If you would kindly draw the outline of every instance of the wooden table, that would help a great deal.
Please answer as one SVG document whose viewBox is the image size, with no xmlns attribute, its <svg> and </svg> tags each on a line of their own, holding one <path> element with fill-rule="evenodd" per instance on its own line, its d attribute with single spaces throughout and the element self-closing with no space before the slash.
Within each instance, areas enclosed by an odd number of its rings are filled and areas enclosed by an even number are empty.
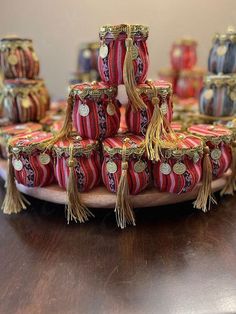
<svg viewBox="0 0 236 314">
<path fill-rule="evenodd" d="M 32 199 L 32 208 L 18 215 L 7 216 L 0 213 L 0 314 L 71 313 L 93 314 L 102 313 L 129 313 L 162 313 L 236 313 L 236 197 L 226 197 L 218 201 L 219 205 L 209 213 L 204 214 L 193 209 L 190 202 L 158 208 L 136 210 L 137 227 L 130 227 L 123 231 L 116 229 L 113 210 L 96 210 L 96 218 L 84 225 L 74 224 L 67 225 L 64 216 L 63 206 L 51 204 Z M 4 190 L 1 183 L 0 192 L 0 199 L 3 198 Z"/>
</svg>

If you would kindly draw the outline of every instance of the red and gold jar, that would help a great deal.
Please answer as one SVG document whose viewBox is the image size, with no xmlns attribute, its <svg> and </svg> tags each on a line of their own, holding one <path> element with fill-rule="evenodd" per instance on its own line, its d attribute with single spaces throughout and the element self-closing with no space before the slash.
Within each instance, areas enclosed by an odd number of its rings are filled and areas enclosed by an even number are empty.
<svg viewBox="0 0 236 314">
<path fill-rule="evenodd" d="M 25 78 L 30 79 L 34 79 L 38 76 L 39 72 L 39 61 L 34 49 L 33 45 L 32 40 L 28 39 L 24 39 L 15 37 L 7 37 L 0 40 L 0 63 L 1 69 L 6 79 Z"/>
<path fill-rule="evenodd" d="M 55 167 L 54 172 L 59 186 L 67 191 L 68 204 L 66 206 L 67 220 L 68 224 L 72 220 L 81 222 L 85 222 L 93 215 L 91 212 L 81 201 L 80 192 L 85 192 L 90 190 L 99 184 L 101 173 L 101 166 L 99 144 L 97 141 L 89 139 L 84 139 L 82 140 L 80 136 L 71 134 L 66 140 L 60 140 L 53 145 L 53 152 L 55 160 Z"/>
<path fill-rule="evenodd" d="M 212 170 L 213 178 L 218 178 L 222 176 L 226 172 L 230 166 L 232 158 L 231 146 L 232 136 L 232 132 L 226 127 L 222 125 L 214 125 L 201 124 L 197 125 L 193 125 L 188 128 L 188 132 L 199 137 L 201 137 L 205 144 L 209 147 L 210 151 L 210 157 L 212 166 Z"/>
<path fill-rule="evenodd" d="M 102 177 L 104 184 L 110 192 L 116 193 L 118 189 L 119 181 L 121 176 L 122 170 L 122 154 L 125 143 L 126 150 L 126 154 L 128 165 L 128 176 L 129 188 L 130 194 L 137 194 L 144 190 L 149 185 L 150 179 L 150 164 L 145 154 L 144 137 L 141 136 L 128 134 L 129 135 L 118 135 L 112 138 L 108 138 L 103 141 L 103 146 L 104 158 L 102 166 Z"/>
<path fill-rule="evenodd" d="M 133 67 L 135 80 L 136 84 L 145 82 L 149 64 L 149 56 L 146 41 L 148 37 L 149 30 L 147 26 L 141 25 L 134 25 L 123 24 L 119 25 L 105 25 L 100 28 L 99 36 L 100 40 L 100 47 L 98 61 L 98 68 L 102 81 L 112 85 L 116 85 L 123 84 L 124 82 L 123 72 L 127 49 L 130 49 L 132 54 L 130 63 Z M 127 47 L 127 39 L 131 41 L 131 46 Z"/>
<path fill-rule="evenodd" d="M 132 205 L 129 198 L 130 193 L 134 195 L 139 193 L 147 188 L 150 182 L 151 174 L 150 161 L 146 158 L 145 149 L 144 137 L 136 135 L 128 134 L 126 135 L 118 135 L 114 137 L 105 139 L 102 144 L 103 144 L 104 159 L 102 165 L 102 176 L 103 182 L 107 189 L 117 195 L 116 200 L 115 210 L 118 227 L 125 228 L 127 223 L 135 225 L 134 214 L 132 210 Z"/>
<path fill-rule="evenodd" d="M 159 80 L 157 81 L 146 81 L 146 83 L 141 84 L 137 86 L 137 91 L 140 96 L 145 104 L 147 108 L 136 110 L 134 109 L 130 100 L 128 104 L 126 112 L 126 121 L 128 129 L 131 132 L 138 135 L 145 135 L 149 124 L 153 116 L 153 112 L 156 105 L 156 103 L 153 103 L 153 98 L 156 102 L 156 97 L 158 98 L 157 100 L 160 112 L 161 112 L 165 120 L 169 123 L 171 122 L 172 118 L 173 111 L 172 96 L 173 93 L 172 86 L 169 82 Z"/>
<path fill-rule="evenodd" d="M 99 145 L 97 141 L 89 139 L 81 139 L 81 137 L 76 135 L 71 135 L 67 140 L 63 140 L 58 142 L 54 144 L 53 148 L 53 152 L 55 157 L 55 176 L 60 187 L 64 189 L 68 189 L 67 188 L 69 177 L 69 161 L 71 157 L 74 161 L 74 165 L 73 169 L 75 174 L 77 184 L 80 192 L 84 192 L 88 191 L 97 186 L 100 180 L 101 166 L 99 147 Z M 70 149 L 72 146 L 72 156 L 70 155 L 71 153 Z"/>
<path fill-rule="evenodd" d="M 26 80 L 22 79 L 20 80 L 9 80 L 5 81 L 3 92 L 3 109 L 6 117 L 11 121 L 15 123 L 23 123 L 31 121 L 38 121 L 45 117 L 46 111 L 49 105 L 49 97 L 46 89 L 42 81 L 43 80 Z"/>
<path fill-rule="evenodd" d="M 154 185 L 162 192 L 167 192 L 180 194 L 192 191 L 199 182 L 200 182 L 202 174 L 203 141 L 199 138 L 192 135 L 188 135 L 187 133 L 177 133 L 178 139 L 178 143 L 175 148 L 162 148 L 159 161 L 153 164 L 153 171 Z"/>
<path fill-rule="evenodd" d="M 179 76 L 176 85 L 176 90 L 175 92 L 178 97 L 182 99 L 191 98 L 198 98 L 201 88 L 202 90 L 203 84 L 203 80 L 204 70 L 200 69 L 193 69 L 191 70 L 184 70 L 179 73 Z"/>
<path fill-rule="evenodd" d="M 171 62 L 173 69 L 179 71 L 192 68 L 196 65 L 197 61 L 197 50 L 196 52 L 197 43 L 195 40 L 191 39 L 182 39 L 180 40 L 175 42 L 172 46 L 170 53 Z"/>
<path fill-rule="evenodd" d="M 78 84 L 72 87 L 69 97 L 70 104 L 73 108 L 72 113 L 73 126 L 78 133 L 82 138 L 101 139 L 115 135 L 119 129 L 120 121 L 120 117 L 119 102 L 116 98 L 117 94 L 117 88 L 109 86 L 102 82 L 90 83 Z"/>
<path fill-rule="evenodd" d="M 9 158 L 8 157 L 8 144 L 11 139 L 15 136 L 23 135 L 29 133 L 42 130 L 42 125 L 37 123 L 27 122 L 29 123 L 22 124 L 18 124 L 0 127 L 0 147 L 1 157 L 5 159 Z"/>
<path fill-rule="evenodd" d="M 52 134 L 41 131 L 36 131 L 28 134 L 16 136 L 12 138 L 9 142 L 9 155 L 10 157 L 9 162 L 13 162 L 12 163 L 14 170 L 14 175 L 17 182 L 25 186 L 30 187 L 40 187 L 50 185 L 54 181 L 53 168 L 53 161 L 52 156 L 50 150 L 46 150 L 44 145 L 46 141 L 52 138 Z"/>
<path fill-rule="evenodd" d="M 172 84 L 173 92 L 174 94 L 176 89 L 176 84 L 178 76 L 178 72 L 174 70 L 171 68 L 161 68 L 158 72 L 158 76 L 160 80 L 166 81 Z"/>
</svg>

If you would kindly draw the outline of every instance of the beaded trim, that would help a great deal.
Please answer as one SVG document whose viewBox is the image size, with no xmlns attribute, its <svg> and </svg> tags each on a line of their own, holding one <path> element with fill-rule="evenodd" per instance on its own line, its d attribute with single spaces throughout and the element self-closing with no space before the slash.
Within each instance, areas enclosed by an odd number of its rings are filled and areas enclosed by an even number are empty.
<svg viewBox="0 0 236 314">
<path fill-rule="evenodd" d="M 104 39 L 108 33 L 112 35 L 114 38 L 115 39 L 117 38 L 119 34 L 124 33 L 128 34 L 130 28 L 131 37 L 133 37 L 140 34 L 144 37 L 148 37 L 149 31 L 149 27 L 147 26 L 135 24 L 133 25 L 123 24 L 119 24 L 121 25 L 105 25 L 101 27 L 99 33 L 100 39 Z"/>
<path fill-rule="evenodd" d="M 206 86 L 215 85 L 216 87 L 220 87 L 225 85 L 229 85 L 230 86 L 235 87 L 236 83 L 236 75 L 211 75 L 209 76 L 205 76 L 204 81 L 204 82 Z"/>
<path fill-rule="evenodd" d="M 77 85 L 71 87 L 70 96 L 74 97 L 79 96 L 82 100 L 86 98 L 92 97 L 93 98 L 100 98 L 104 95 L 107 95 L 109 98 L 114 97 L 117 95 L 117 87 L 101 87 L 95 88 L 91 86 L 92 87 L 86 87 L 82 90 L 76 89 L 75 88 Z M 94 84 L 95 86 L 95 83 Z"/>
<path fill-rule="evenodd" d="M 19 48 L 25 49 L 29 49 L 33 50 L 33 47 L 32 40 L 28 39 L 12 38 L 5 38 L 1 40 L 0 41 L 0 49 L 1 51 L 5 51 L 7 49 L 14 49 L 12 50 Z"/>
</svg>

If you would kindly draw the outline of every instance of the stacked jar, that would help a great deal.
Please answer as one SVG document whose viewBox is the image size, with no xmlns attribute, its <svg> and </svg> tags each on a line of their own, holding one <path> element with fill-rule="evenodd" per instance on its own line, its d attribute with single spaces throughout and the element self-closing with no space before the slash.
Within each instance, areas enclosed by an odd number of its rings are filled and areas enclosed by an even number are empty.
<svg viewBox="0 0 236 314">
<path fill-rule="evenodd" d="M 2 115 L 8 121 L 7 124 L 11 124 L 11 128 L 1 129 L 1 134 L 6 138 L 10 138 L 14 133 L 14 126 L 18 130 L 18 134 L 32 131 L 39 128 L 37 122 L 44 118 L 47 110 L 49 109 L 50 99 L 48 91 L 43 80 L 38 77 L 40 68 L 39 61 L 33 46 L 32 40 L 20 38 L 13 36 L 0 39 L 0 68 L 2 75 L 2 80 L 0 90 L 0 111 Z M 3 145 L 7 146 L 7 141 L 3 141 Z M 31 123 L 29 128 L 26 123 Z M 1 156 L 6 158 L 6 153 Z M 21 129 L 20 123 L 24 123 Z"/>
<path fill-rule="evenodd" d="M 204 86 L 201 92 L 199 102 L 199 109 L 200 113 L 210 120 L 220 120 L 223 116 L 223 120 L 230 120 L 236 111 L 236 30 L 232 27 L 228 27 L 227 32 L 223 34 L 216 33 L 213 39 L 213 45 L 210 51 L 208 59 L 208 68 L 209 74 L 204 77 Z"/>
<path fill-rule="evenodd" d="M 203 79 L 204 71 L 202 68 L 196 67 L 197 61 L 197 43 L 194 39 L 184 38 L 173 43 L 170 53 L 171 68 L 166 68 L 160 69 L 158 73 L 160 78 L 168 81 L 172 83 L 176 102 L 183 104 L 194 103 L 198 97 L 203 84 Z"/>
</svg>

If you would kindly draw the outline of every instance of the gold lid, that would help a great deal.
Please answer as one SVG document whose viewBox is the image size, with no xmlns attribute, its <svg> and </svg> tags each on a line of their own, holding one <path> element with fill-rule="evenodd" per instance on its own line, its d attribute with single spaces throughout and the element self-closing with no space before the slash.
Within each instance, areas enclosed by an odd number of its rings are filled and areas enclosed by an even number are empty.
<svg viewBox="0 0 236 314">
<path fill-rule="evenodd" d="M 89 83 L 85 83 L 77 84 L 69 86 L 70 91 L 69 92 L 71 97 L 75 98 L 73 97 L 79 96 L 82 100 L 88 97 L 99 98 L 103 96 L 103 95 L 107 95 L 109 97 L 115 97 L 117 94 L 117 87 L 115 86 L 107 86 L 103 83 L 94 81 L 96 82 Z"/>
<path fill-rule="evenodd" d="M 185 45 L 190 46 L 195 45 L 195 46 L 197 45 L 197 41 L 196 40 L 192 38 L 189 38 L 185 37 L 187 38 L 182 38 L 178 40 L 177 40 L 173 43 L 176 45 Z"/>
<path fill-rule="evenodd" d="M 30 93 L 33 92 L 37 93 L 38 92 L 43 88 L 46 88 L 44 81 L 45 80 L 40 79 L 34 80 L 26 80 L 22 79 L 24 80 L 6 80 L 4 85 L 1 91 L 0 92 L 2 94 L 5 96 L 10 95 L 14 96 L 18 94 L 23 94 L 25 95 Z"/>
<path fill-rule="evenodd" d="M 208 75 L 204 77 L 204 82 L 205 86 L 209 86 L 214 85 L 217 87 L 220 87 L 224 85 L 228 85 L 234 87 L 236 84 L 236 75 L 234 74 L 230 75 Z"/>
<path fill-rule="evenodd" d="M 230 41 L 234 43 L 236 42 L 236 30 L 234 26 L 230 25 L 231 26 L 228 26 L 226 33 L 220 34 L 221 33 L 216 33 L 213 37 L 213 42 L 219 41 L 222 45 L 223 44 L 227 41 Z"/>
<path fill-rule="evenodd" d="M 153 87 L 157 90 L 157 94 L 163 96 L 172 95 L 173 93 L 172 84 L 166 81 L 156 81 L 148 80 L 144 83 L 146 84 L 140 84 L 138 88 L 137 86 L 137 90 L 140 95 L 143 94 L 153 95 L 154 93 Z M 152 86 L 148 85 L 152 82 Z M 161 82 L 165 83 L 162 86 Z M 156 83 L 160 83 L 159 85 Z"/>
<path fill-rule="evenodd" d="M 15 49 L 19 48 L 26 49 L 33 49 L 32 39 L 26 39 L 20 38 L 14 35 L 8 35 L 0 40 L 0 50 L 3 51 L 6 49 Z"/>
<path fill-rule="evenodd" d="M 99 37 L 102 39 L 109 33 L 110 35 L 116 39 L 117 38 L 119 34 L 124 33 L 128 34 L 130 31 L 131 37 L 136 37 L 134 36 L 140 35 L 146 38 L 147 36 L 148 38 L 149 31 L 149 27 L 147 26 L 136 24 L 130 24 L 132 25 L 126 24 L 121 24 L 119 25 L 105 25 L 101 26 L 99 33 Z"/>
<path fill-rule="evenodd" d="M 58 157 L 62 157 L 64 155 L 69 155 L 70 148 L 70 144 L 73 143 L 73 147 L 74 157 L 78 157 L 84 155 L 88 157 L 90 156 L 93 151 L 98 151 L 100 147 L 99 143 L 97 140 L 83 139 L 79 136 L 78 136 L 76 132 L 72 132 L 67 140 L 61 141 L 55 143 L 52 149 L 53 153 Z"/>
</svg>

